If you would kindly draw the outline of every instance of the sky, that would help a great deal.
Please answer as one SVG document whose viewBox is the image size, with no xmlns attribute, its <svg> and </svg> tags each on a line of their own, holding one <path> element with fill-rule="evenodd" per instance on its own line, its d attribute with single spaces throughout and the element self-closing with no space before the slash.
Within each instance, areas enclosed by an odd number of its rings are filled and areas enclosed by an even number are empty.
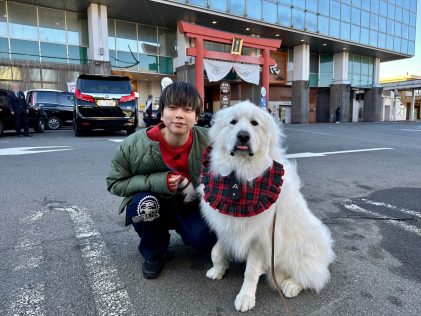
<svg viewBox="0 0 421 316">
<path fill-rule="evenodd" d="M 421 76 L 421 0 L 417 0 L 417 21 L 416 30 L 415 51 L 415 55 L 411 58 L 405 59 L 389 62 L 385 62 L 380 64 L 380 78 L 394 77 L 408 74 Z"/>
</svg>

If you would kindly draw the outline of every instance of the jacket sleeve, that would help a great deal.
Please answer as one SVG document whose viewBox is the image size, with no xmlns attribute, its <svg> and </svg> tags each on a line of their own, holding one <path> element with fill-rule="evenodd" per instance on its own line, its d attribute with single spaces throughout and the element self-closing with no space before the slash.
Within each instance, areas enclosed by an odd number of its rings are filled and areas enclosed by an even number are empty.
<svg viewBox="0 0 421 316">
<path fill-rule="evenodd" d="M 12 97 L 10 93 L 8 93 L 7 96 L 8 104 L 10 111 L 15 111 L 14 107 L 14 103 Z"/>
<path fill-rule="evenodd" d="M 118 196 L 127 197 L 141 191 L 151 191 L 155 193 L 166 194 L 174 194 L 169 189 L 166 181 L 169 171 L 164 171 L 141 175 L 132 174 L 129 159 L 126 157 L 123 143 L 118 149 L 111 163 L 111 169 L 106 179 L 107 181 L 107 188 L 110 193 Z"/>
</svg>

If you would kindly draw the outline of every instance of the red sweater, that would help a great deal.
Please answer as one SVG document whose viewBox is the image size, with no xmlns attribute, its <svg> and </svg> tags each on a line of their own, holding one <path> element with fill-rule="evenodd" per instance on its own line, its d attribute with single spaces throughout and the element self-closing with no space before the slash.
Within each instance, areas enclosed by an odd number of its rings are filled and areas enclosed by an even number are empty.
<svg viewBox="0 0 421 316">
<path fill-rule="evenodd" d="M 169 145 L 162 135 L 160 130 L 166 126 L 162 123 L 147 131 L 147 136 L 153 141 L 158 141 L 160 144 L 160 149 L 164 163 L 172 170 L 174 174 L 179 174 L 190 179 L 189 172 L 189 166 L 188 157 L 192 146 L 193 140 L 192 130 L 190 133 L 188 139 L 184 145 L 176 147 Z"/>
</svg>

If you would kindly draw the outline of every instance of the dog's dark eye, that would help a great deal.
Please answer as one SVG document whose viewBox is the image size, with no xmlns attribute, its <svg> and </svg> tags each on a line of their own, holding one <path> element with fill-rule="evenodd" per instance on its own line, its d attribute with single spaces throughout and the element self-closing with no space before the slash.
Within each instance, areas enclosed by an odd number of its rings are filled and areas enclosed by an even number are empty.
<svg viewBox="0 0 421 316">
<path fill-rule="evenodd" d="M 231 121 L 230 124 L 235 125 L 237 123 L 237 119 L 236 121 L 235 119 Z"/>
<path fill-rule="evenodd" d="M 254 126 L 255 126 L 259 125 L 257 121 L 253 120 L 249 122 Z"/>
</svg>

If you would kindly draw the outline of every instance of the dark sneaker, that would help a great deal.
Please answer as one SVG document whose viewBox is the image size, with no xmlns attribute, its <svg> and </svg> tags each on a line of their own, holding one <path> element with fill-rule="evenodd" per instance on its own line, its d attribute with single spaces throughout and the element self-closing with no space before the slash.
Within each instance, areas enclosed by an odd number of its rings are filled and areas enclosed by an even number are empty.
<svg viewBox="0 0 421 316">
<path fill-rule="evenodd" d="M 147 279 L 154 279 L 158 277 L 162 271 L 164 259 L 160 260 L 150 261 L 145 260 L 143 264 L 142 269 L 143 277 Z"/>
</svg>

